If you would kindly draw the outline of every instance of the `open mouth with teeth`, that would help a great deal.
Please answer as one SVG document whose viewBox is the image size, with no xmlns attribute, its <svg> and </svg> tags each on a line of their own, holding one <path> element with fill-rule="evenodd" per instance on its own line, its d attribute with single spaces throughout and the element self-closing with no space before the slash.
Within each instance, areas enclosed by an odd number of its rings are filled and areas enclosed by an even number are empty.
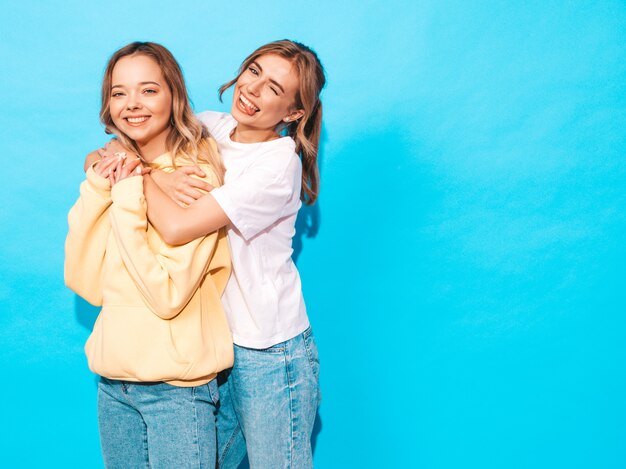
<svg viewBox="0 0 626 469">
<path fill-rule="evenodd" d="M 138 116 L 136 117 L 125 117 L 124 119 L 131 125 L 140 125 L 148 120 L 150 116 Z"/>
<path fill-rule="evenodd" d="M 238 107 L 245 113 L 250 116 L 254 115 L 255 113 L 261 110 L 253 103 L 240 93 L 239 98 L 237 102 Z"/>
</svg>

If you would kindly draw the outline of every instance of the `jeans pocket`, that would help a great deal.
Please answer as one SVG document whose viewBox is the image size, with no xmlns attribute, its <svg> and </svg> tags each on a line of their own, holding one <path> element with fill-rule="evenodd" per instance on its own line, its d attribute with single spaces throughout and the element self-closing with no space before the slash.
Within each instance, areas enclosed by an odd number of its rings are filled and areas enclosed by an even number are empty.
<svg viewBox="0 0 626 469">
<path fill-rule="evenodd" d="M 304 343 L 307 356 L 311 369 L 316 380 L 319 380 L 320 364 L 317 346 L 314 337 L 313 333 L 308 329 L 303 336 Z"/>
<path fill-rule="evenodd" d="M 208 389 L 212 402 L 217 406 L 219 402 L 219 391 L 217 381 L 217 379 L 213 379 L 206 385 Z"/>
<path fill-rule="evenodd" d="M 270 355 L 280 354 L 284 354 L 286 349 L 285 346 L 285 341 L 267 348 L 259 349 L 235 345 L 235 359 L 237 356 L 237 352 L 242 353 L 248 355 L 261 355 L 265 354 Z"/>
<path fill-rule="evenodd" d="M 195 401 L 199 401 L 209 403 L 215 406 L 217 406 L 219 402 L 219 392 L 216 378 L 203 385 L 200 385 L 189 388 L 186 388 L 191 390 L 192 399 Z"/>
</svg>

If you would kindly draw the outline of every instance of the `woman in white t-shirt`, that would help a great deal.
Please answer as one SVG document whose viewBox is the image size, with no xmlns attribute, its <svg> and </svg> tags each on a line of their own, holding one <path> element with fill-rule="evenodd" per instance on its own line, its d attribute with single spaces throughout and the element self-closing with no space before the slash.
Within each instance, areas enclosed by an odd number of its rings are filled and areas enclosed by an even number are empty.
<svg viewBox="0 0 626 469">
<path fill-rule="evenodd" d="M 307 316 L 298 271 L 291 258 L 296 217 L 302 201 L 310 205 L 316 201 L 319 185 L 317 157 L 321 127 L 322 105 L 319 96 L 325 82 L 322 65 L 314 52 L 302 44 L 284 40 L 266 44 L 255 51 L 242 63 L 237 77 L 220 88 L 220 95 L 234 85 L 231 113 L 204 112 L 198 116 L 216 140 L 226 167 L 225 184 L 216 190 L 191 175 L 202 175 L 198 167 L 184 167 L 170 175 L 157 171 L 145 177 L 144 186 L 150 221 L 169 244 L 180 244 L 227 226 L 233 261 L 233 272 L 222 298 L 235 344 L 235 366 L 219 376 L 220 406 L 218 416 L 219 467 L 236 468 L 247 452 L 251 468 L 312 467 L 311 435 L 319 402 L 319 362 L 316 347 Z M 114 142 L 109 145 L 109 151 L 119 151 Z"/>
</svg>

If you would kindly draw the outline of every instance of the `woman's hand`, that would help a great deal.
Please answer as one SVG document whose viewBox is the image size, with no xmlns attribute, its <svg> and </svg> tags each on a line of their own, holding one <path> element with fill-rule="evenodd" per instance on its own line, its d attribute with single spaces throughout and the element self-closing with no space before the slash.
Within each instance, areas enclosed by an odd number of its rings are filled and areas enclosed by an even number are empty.
<svg viewBox="0 0 626 469">
<path fill-rule="evenodd" d="M 93 168 L 95 173 L 104 178 L 108 178 L 112 171 L 114 171 L 121 159 L 121 156 L 116 154 L 110 154 L 112 155 L 101 156 L 100 160 L 95 164 Z"/>
<path fill-rule="evenodd" d="M 114 155 L 118 154 L 118 162 L 112 171 L 109 172 L 109 177 L 112 186 L 129 177 L 136 176 L 142 176 L 150 172 L 150 168 L 144 168 L 141 164 L 141 160 L 138 158 L 127 158 L 123 152 L 119 153 L 116 152 Z"/>
<path fill-rule="evenodd" d="M 131 151 L 123 146 L 118 139 L 113 138 L 108 142 L 106 143 L 101 154 L 107 154 L 105 155 L 116 153 L 126 153 L 127 157 L 132 159 L 139 158 L 139 155 Z"/>
<path fill-rule="evenodd" d="M 136 159 L 140 159 L 139 155 L 126 148 L 115 138 L 114 138 L 107 142 L 103 148 L 96 150 L 97 154 L 102 158 L 114 155 L 125 157 L 130 161 Z M 90 154 L 88 157 L 92 155 Z"/>
<path fill-rule="evenodd" d="M 113 138 L 102 148 L 100 148 L 88 154 L 85 160 L 84 169 L 86 171 L 93 165 L 95 172 L 102 177 L 109 178 L 109 173 L 114 172 L 118 162 L 127 157 L 129 161 L 140 157 L 136 154 L 124 148 L 118 140 Z M 146 175 L 150 169 L 141 173 Z"/>
<path fill-rule="evenodd" d="M 190 176 L 195 175 L 201 177 L 207 176 L 198 166 L 184 166 L 171 173 L 166 173 L 162 171 L 154 171 L 150 174 L 161 190 L 179 205 L 185 207 L 191 204 L 204 195 L 201 191 L 210 192 L 215 187 L 202 180 Z"/>
</svg>

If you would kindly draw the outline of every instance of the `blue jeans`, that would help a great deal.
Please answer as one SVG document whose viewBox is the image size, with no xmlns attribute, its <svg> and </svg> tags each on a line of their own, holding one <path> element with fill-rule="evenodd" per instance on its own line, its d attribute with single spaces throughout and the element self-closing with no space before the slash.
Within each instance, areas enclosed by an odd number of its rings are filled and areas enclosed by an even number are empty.
<svg viewBox="0 0 626 469">
<path fill-rule="evenodd" d="M 216 458 L 216 436 L 215 419 L 219 397 L 216 379 L 204 385 L 193 387 L 177 387 L 164 383 L 138 383 L 101 378 L 98 389 L 99 426 L 104 465 L 109 469 L 148 468 L 215 468 Z"/>
<path fill-rule="evenodd" d="M 235 359 L 233 369 L 222 372 L 218 377 L 220 397 L 218 412 L 218 460 L 220 468 L 236 469 L 247 452 L 251 469 L 312 468 L 311 436 L 320 399 L 319 386 L 319 361 L 317 349 L 311 329 L 306 331 L 287 341 L 262 350 L 235 346 Z"/>
</svg>

